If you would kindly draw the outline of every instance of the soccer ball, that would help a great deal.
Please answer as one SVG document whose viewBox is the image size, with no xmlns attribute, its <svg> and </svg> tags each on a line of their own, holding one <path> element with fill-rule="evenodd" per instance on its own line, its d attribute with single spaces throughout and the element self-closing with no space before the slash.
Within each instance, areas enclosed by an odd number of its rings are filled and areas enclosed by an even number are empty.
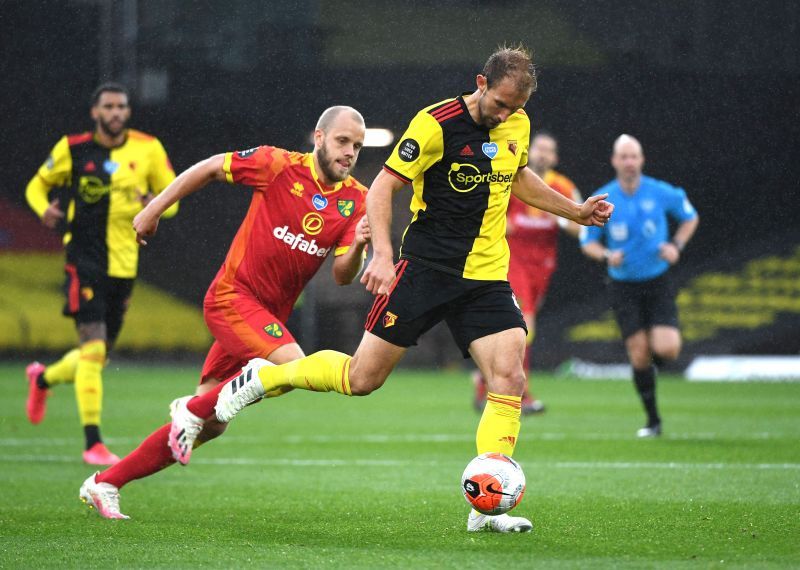
<svg viewBox="0 0 800 570">
<path fill-rule="evenodd" d="M 524 473 L 518 463 L 504 454 L 491 452 L 482 454 L 474 458 L 467 466 L 462 476 L 461 482 L 465 500 L 476 510 L 487 515 L 497 515 L 505 513 L 514 508 L 521 500 L 525 491 L 526 485 Z"/>
</svg>

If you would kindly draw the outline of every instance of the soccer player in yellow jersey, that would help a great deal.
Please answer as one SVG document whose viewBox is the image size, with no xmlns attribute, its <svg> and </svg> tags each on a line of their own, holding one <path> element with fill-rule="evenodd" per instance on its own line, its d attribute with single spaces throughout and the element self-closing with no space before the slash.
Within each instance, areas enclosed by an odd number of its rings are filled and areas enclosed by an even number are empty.
<svg viewBox="0 0 800 570">
<path fill-rule="evenodd" d="M 102 403 L 102 372 L 108 352 L 119 334 L 137 272 L 138 246 L 131 224 L 134 217 L 154 195 L 162 190 L 176 177 L 162 144 L 154 137 L 127 127 L 130 111 L 128 91 L 119 84 L 107 83 L 98 87 L 92 96 L 91 116 L 95 123 L 94 131 L 62 137 L 26 188 L 26 200 L 45 226 L 54 229 L 62 222 L 66 223 L 65 245 L 66 255 L 64 291 L 66 298 L 63 314 L 75 319 L 80 346 L 68 352 L 57 362 L 47 367 L 35 361 L 26 368 L 29 387 L 27 414 L 30 421 L 36 425 L 44 418 L 49 387 L 74 382 L 80 419 L 84 429 L 86 443 L 83 459 L 87 464 L 100 465 L 116 463 L 120 459 L 108 450 L 101 439 L 100 426 Z M 67 188 L 68 204 L 48 197 L 53 187 Z M 170 218 L 178 212 L 176 205 L 164 214 Z"/>
<path fill-rule="evenodd" d="M 506 241 L 506 210 L 512 193 L 526 203 L 585 225 L 604 225 L 614 208 L 599 194 L 580 205 L 550 188 L 526 166 L 530 123 L 523 108 L 537 84 L 530 54 L 523 48 L 501 48 L 491 56 L 478 76 L 475 91 L 429 106 L 417 114 L 367 193 L 367 209 L 374 255 L 361 280 L 377 298 L 367 320 L 363 338 L 353 357 L 327 349 L 287 364 L 272 366 L 264 361 L 252 360 L 240 375 L 199 398 L 216 402 L 214 418 L 227 423 L 246 405 L 265 396 L 279 395 L 289 388 L 337 392 L 349 395 L 366 395 L 380 388 L 410 345 L 435 324 L 444 319 L 463 354 L 473 358 L 488 381 L 488 400 L 477 430 L 477 451 L 513 454 L 520 426 L 520 404 L 525 378 L 522 365 L 526 333 L 524 321 L 507 281 L 509 250 Z M 414 187 L 410 206 L 414 216 L 404 235 L 399 262 L 395 265 L 390 233 L 392 195 L 409 183 Z M 532 530 L 530 520 L 505 514 L 491 517 L 472 511 L 468 519 L 468 531 L 520 532 Z M 172 432 L 182 433 L 175 417 Z"/>
</svg>

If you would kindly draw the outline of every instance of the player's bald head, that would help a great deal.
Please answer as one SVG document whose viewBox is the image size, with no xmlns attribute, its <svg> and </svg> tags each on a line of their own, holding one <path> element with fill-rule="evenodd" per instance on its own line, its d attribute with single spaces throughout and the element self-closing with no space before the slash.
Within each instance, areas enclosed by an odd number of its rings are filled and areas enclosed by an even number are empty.
<svg viewBox="0 0 800 570">
<path fill-rule="evenodd" d="M 346 117 L 364 126 L 365 122 L 363 116 L 354 108 L 347 106 L 333 106 L 326 109 L 319 118 L 316 126 L 316 130 L 328 131 L 340 118 L 344 118 Z"/>
<path fill-rule="evenodd" d="M 622 134 L 614 142 L 611 160 L 612 165 L 616 171 L 619 179 L 633 185 L 641 174 L 644 162 L 644 158 L 641 143 L 635 138 L 627 134 Z"/>
<path fill-rule="evenodd" d="M 627 134 L 621 134 L 615 141 L 613 145 L 613 154 L 616 155 L 623 152 L 634 152 L 643 155 L 642 144 L 634 137 Z"/>
</svg>

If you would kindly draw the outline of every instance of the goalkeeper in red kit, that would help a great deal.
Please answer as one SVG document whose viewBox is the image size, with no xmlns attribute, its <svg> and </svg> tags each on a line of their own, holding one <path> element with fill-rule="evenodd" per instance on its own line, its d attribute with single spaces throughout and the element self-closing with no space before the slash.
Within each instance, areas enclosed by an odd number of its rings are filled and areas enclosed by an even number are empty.
<svg viewBox="0 0 800 570">
<path fill-rule="evenodd" d="M 253 188 L 251 205 L 232 243 L 224 263 L 209 288 L 204 301 L 204 318 L 215 340 L 206 357 L 197 394 L 207 392 L 238 372 L 251 359 L 264 359 L 279 365 L 305 356 L 285 324 L 298 296 L 329 254 L 334 254 L 333 277 L 338 285 L 350 284 L 360 271 L 370 234 L 365 212 L 365 187 L 350 176 L 364 142 L 365 128 L 363 117 L 352 107 L 337 106 L 327 109 L 319 118 L 314 134 L 315 150 L 306 154 L 265 146 L 213 156 L 193 166 L 177 178 L 133 220 L 134 227 L 139 237 L 154 235 L 160 217 L 174 202 L 217 180 Z M 170 423 L 154 431 L 140 446 L 113 467 L 90 476 L 80 488 L 80 498 L 106 518 L 127 518 L 119 510 L 119 489 L 129 482 L 152 474 L 174 463 L 177 453 L 168 446 Z M 223 434 L 226 424 L 213 421 L 195 422 L 197 432 L 188 435 L 202 443 Z M 192 416 L 187 397 L 175 400 L 171 406 L 172 415 Z M 187 434 L 173 434 L 178 446 Z"/>
</svg>

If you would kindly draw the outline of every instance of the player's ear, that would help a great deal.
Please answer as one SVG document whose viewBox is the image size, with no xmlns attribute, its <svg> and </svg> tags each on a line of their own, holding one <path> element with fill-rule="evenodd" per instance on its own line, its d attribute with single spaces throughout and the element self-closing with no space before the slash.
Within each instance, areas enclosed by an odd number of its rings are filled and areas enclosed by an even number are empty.
<svg viewBox="0 0 800 570">
<path fill-rule="evenodd" d="M 314 132 L 314 139 L 315 147 L 317 148 L 321 148 L 323 144 L 324 138 L 324 131 L 320 129 L 316 129 Z"/>
<path fill-rule="evenodd" d="M 476 77 L 476 84 L 479 90 L 483 91 L 482 92 L 486 91 L 488 84 L 486 77 L 480 74 L 479 73 Z"/>
<path fill-rule="evenodd" d="M 99 116 L 99 109 L 97 105 L 93 105 L 90 109 L 90 115 L 93 121 L 97 121 Z"/>
</svg>

